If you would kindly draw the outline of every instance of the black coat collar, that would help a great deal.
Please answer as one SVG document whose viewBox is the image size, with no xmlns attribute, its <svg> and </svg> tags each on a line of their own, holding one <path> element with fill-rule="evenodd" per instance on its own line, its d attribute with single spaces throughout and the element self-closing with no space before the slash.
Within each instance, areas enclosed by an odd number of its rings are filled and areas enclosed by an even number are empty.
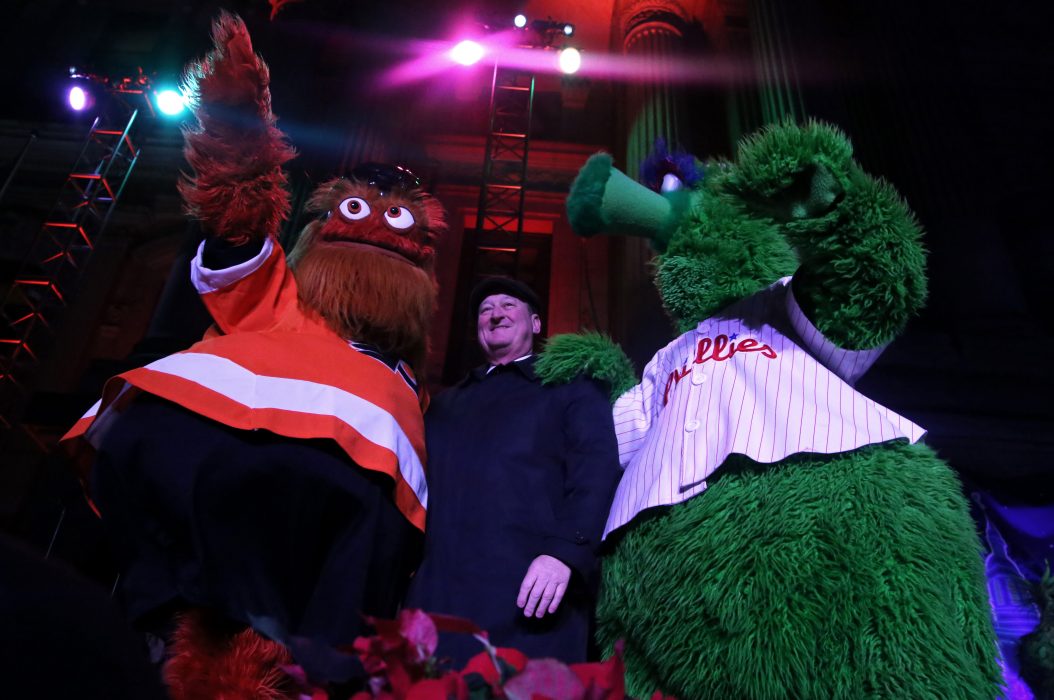
<svg viewBox="0 0 1054 700">
<path fill-rule="evenodd" d="M 534 353 L 527 357 L 504 365 L 495 366 L 493 370 L 488 373 L 489 364 L 480 365 L 469 372 L 462 384 L 466 384 L 473 381 L 479 382 L 490 376 L 500 373 L 517 371 L 523 376 L 530 381 L 535 381 L 537 378 L 534 368 L 537 357 Z"/>
</svg>

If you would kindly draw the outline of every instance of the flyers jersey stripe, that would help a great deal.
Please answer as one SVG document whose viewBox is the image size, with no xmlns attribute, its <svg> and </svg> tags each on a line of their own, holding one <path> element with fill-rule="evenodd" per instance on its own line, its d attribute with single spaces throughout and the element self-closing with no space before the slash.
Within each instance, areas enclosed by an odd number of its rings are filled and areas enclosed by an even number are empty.
<svg viewBox="0 0 1054 700">
<path fill-rule="evenodd" d="M 350 457 L 354 465 L 388 474 L 394 479 L 393 500 L 410 522 L 423 530 L 427 495 L 424 473 L 425 453 L 422 407 L 427 404 L 427 393 L 415 394 L 415 381 L 408 367 L 397 367 L 397 371 L 348 345 L 348 340 L 338 336 L 314 313 L 299 306 L 295 281 L 280 249 L 269 240 L 252 260 L 223 270 L 210 270 L 203 267 L 202 248 L 192 264 L 192 278 L 217 326 L 189 350 L 111 379 L 104 390 L 103 400 L 73 427 L 64 439 L 85 477 L 90 469 L 91 450 L 127 404 L 145 390 L 219 422 L 241 429 L 259 428 L 292 437 L 333 439 Z"/>
</svg>

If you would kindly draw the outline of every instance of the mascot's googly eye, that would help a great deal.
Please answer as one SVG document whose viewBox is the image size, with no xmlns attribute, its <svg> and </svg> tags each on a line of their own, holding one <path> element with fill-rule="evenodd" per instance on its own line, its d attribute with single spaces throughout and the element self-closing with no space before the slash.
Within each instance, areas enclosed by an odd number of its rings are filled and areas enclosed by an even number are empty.
<svg viewBox="0 0 1054 700">
<path fill-rule="evenodd" d="M 384 216 L 388 224 L 394 228 L 402 230 L 414 226 L 415 220 L 411 212 L 406 207 L 391 206 L 385 211 Z"/>
<path fill-rule="evenodd" d="M 339 213 L 345 218 L 349 220 L 360 220 L 366 217 L 371 213 L 371 209 L 369 205 L 364 199 L 356 197 L 349 197 L 341 202 L 338 208 Z"/>
</svg>

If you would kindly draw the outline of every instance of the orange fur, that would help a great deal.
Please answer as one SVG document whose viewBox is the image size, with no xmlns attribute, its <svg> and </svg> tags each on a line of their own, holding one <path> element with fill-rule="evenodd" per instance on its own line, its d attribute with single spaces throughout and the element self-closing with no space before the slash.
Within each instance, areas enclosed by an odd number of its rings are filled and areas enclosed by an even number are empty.
<svg viewBox="0 0 1054 700">
<path fill-rule="evenodd" d="M 319 227 L 311 224 L 304 232 L 290 256 L 290 262 L 297 280 L 301 303 L 321 316 L 335 332 L 342 337 L 369 343 L 408 362 L 420 375 L 427 352 L 427 339 L 430 322 L 436 303 L 436 284 L 429 272 L 406 261 L 396 259 L 372 250 L 313 244 Z"/>
<path fill-rule="evenodd" d="M 174 637 L 171 656 L 164 666 L 163 674 L 171 700 L 239 700 L 251 698 L 262 700 L 277 700 L 298 697 L 292 680 L 281 670 L 280 665 L 293 663 L 288 650 L 280 644 L 264 638 L 250 628 L 237 630 L 213 614 L 200 609 L 181 614 Z"/>
<path fill-rule="evenodd" d="M 435 239 L 447 230 L 441 205 L 423 190 L 395 188 L 383 191 L 358 180 L 341 178 L 322 184 L 309 200 L 308 211 L 329 216 L 307 226 L 289 256 L 303 307 L 321 317 L 341 337 L 369 343 L 410 363 L 420 377 L 426 359 L 429 324 L 437 302 L 434 274 Z M 238 17 L 223 12 L 213 25 L 213 51 L 188 67 L 185 77 L 198 124 L 184 129 L 185 155 L 195 174 L 178 183 L 188 213 L 201 220 L 205 229 L 234 243 L 275 236 L 291 208 L 282 166 L 296 155 L 272 114 L 268 66 L 255 52 L 246 27 Z M 181 617 L 164 675 L 173 700 L 260 698 L 267 699 L 296 697 L 279 665 L 292 662 L 288 650 L 249 629 L 235 629 L 215 615 L 198 610 Z M 359 218 L 340 214 L 340 204 L 350 196 L 368 200 L 372 216 Z M 387 218 L 393 207 L 409 209 L 414 223 L 402 229 L 398 209 Z"/>
<path fill-rule="evenodd" d="M 326 182 L 317 189 L 307 204 L 307 210 L 316 214 L 329 213 L 328 219 L 314 222 L 305 228 L 289 256 L 289 261 L 297 280 L 302 304 L 317 313 L 342 337 L 369 343 L 410 363 L 420 376 L 426 357 L 429 326 L 436 305 L 436 285 L 434 277 L 434 241 L 448 230 L 441 205 L 424 191 L 395 189 L 382 194 L 377 188 L 356 180 L 340 178 Z M 339 214 L 338 206 L 349 197 L 360 197 L 374 209 L 373 216 L 357 221 L 349 221 Z M 383 223 L 380 212 L 391 206 L 406 207 L 414 217 L 414 225 L 404 230 L 395 230 Z M 373 247 L 348 247 L 347 243 L 359 243 Z M 380 249 L 398 253 L 398 259 Z"/>
<path fill-rule="evenodd" d="M 369 241 L 396 251 L 405 256 L 413 262 L 431 271 L 434 263 L 434 241 L 446 233 L 447 227 L 442 207 L 433 197 L 419 189 L 409 190 L 393 189 L 381 197 L 377 188 L 352 179 L 337 178 L 324 183 L 318 187 L 306 204 L 306 210 L 312 213 L 331 215 L 322 225 L 322 237 L 342 237 Z M 367 200 L 371 206 L 380 209 L 390 206 L 405 206 L 413 215 L 416 224 L 404 231 L 394 231 L 379 223 L 376 219 L 351 222 L 344 220 L 337 212 L 338 204 L 348 197 L 357 197 Z"/>
<path fill-rule="evenodd" d="M 188 213 L 201 221 L 206 230 L 236 242 L 275 235 L 281 222 L 288 216 L 290 204 L 282 165 L 296 155 L 275 123 L 269 89 L 269 70 L 262 58 L 255 54 L 245 25 L 237 16 L 222 12 L 213 25 L 213 49 L 206 57 L 189 65 L 184 75 L 184 83 L 197 124 L 184 128 L 184 155 L 194 171 L 194 176 L 183 175 L 178 185 Z"/>
</svg>

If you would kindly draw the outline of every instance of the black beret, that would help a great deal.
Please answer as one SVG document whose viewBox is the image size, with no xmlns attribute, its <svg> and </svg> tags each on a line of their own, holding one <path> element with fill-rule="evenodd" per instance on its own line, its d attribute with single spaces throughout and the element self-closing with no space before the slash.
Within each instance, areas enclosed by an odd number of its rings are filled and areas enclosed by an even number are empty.
<svg viewBox="0 0 1054 700">
<path fill-rule="evenodd" d="M 473 289 L 470 295 L 470 305 L 474 312 L 478 310 L 481 303 L 488 297 L 495 294 L 504 294 L 526 302 L 536 314 L 540 307 L 540 301 L 536 293 L 524 283 L 509 277 L 499 276 L 485 277 Z"/>
<path fill-rule="evenodd" d="M 350 172 L 353 178 L 384 190 L 399 188 L 406 190 L 419 189 L 421 185 L 420 178 L 407 168 L 400 165 L 394 165 L 372 162 L 367 162 L 357 166 Z"/>
</svg>

